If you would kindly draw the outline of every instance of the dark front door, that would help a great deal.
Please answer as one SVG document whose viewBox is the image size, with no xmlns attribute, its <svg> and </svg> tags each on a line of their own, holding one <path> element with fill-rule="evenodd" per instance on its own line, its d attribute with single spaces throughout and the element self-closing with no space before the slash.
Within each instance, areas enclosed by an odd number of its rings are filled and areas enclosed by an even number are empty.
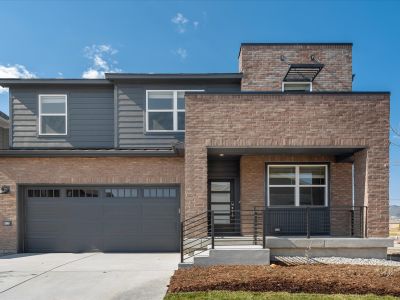
<svg viewBox="0 0 400 300">
<path fill-rule="evenodd" d="M 230 235 L 239 234 L 240 220 L 237 213 L 237 205 L 235 200 L 234 185 L 234 180 L 229 180 L 220 179 L 216 180 L 209 180 L 209 210 L 214 211 L 214 226 L 215 234 L 220 235 Z"/>
</svg>

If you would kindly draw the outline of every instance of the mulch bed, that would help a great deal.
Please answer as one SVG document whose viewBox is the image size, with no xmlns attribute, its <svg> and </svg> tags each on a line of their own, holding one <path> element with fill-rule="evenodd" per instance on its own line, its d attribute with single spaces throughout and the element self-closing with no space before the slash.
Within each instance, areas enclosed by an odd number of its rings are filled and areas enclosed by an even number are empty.
<svg viewBox="0 0 400 300">
<path fill-rule="evenodd" d="M 178 269 L 171 278 L 168 293 L 220 290 L 235 291 L 252 291 L 256 292 L 271 291 L 277 292 L 282 291 L 294 293 L 304 292 L 309 293 L 336 294 L 370 294 L 400 296 L 400 268 L 393 267 L 371 266 L 341 265 L 304 265 L 292 266 L 273 265 L 269 266 L 225 266 L 197 267 L 186 269 Z"/>
</svg>

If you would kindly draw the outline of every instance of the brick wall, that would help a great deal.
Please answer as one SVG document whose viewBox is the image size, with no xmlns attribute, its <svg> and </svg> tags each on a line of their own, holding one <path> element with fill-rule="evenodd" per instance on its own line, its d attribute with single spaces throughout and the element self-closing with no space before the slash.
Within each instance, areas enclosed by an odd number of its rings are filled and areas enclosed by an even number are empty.
<svg viewBox="0 0 400 300">
<path fill-rule="evenodd" d="M 7 220 L 13 220 L 13 226 L 3 226 L 0 223 L 0 251 L 13 252 L 17 251 L 17 228 L 18 224 L 17 213 L 17 193 L 16 189 L 18 184 L 128 184 L 181 184 L 181 207 L 184 208 L 183 202 L 184 188 L 184 159 L 180 157 L 157 158 L 135 157 L 136 158 L 118 157 L 86 158 L 65 157 L 63 158 L 6 158 L 2 157 L 0 160 L 0 185 L 11 185 L 11 194 L 0 195 L 0 221 Z"/>
<path fill-rule="evenodd" d="M 207 207 L 207 147 L 221 148 L 240 147 L 326 147 L 365 147 L 367 155 L 358 154 L 355 156 L 356 188 L 355 195 L 356 205 L 365 204 L 369 206 L 368 221 L 368 232 L 370 236 L 388 236 L 388 170 L 389 94 L 328 94 L 191 94 L 186 97 L 186 108 L 185 207 L 188 216 L 204 211 Z M 351 197 L 351 178 L 345 182 L 339 179 L 342 175 L 348 177 L 351 171 L 348 166 L 338 164 L 332 171 L 336 185 L 332 193 L 338 194 L 338 201 L 348 202 Z M 256 175 L 252 176 L 243 174 L 242 187 L 247 184 L 264 187 L 263 177 Z M 249 174 L 262 174 L 264 164 L 253 164 L 245 165 L 245 157 L 240 165 Z M 263 191 L 258 187 L 248 205 L 253 201 L 259 202 L 263 197 Z"/>
<path fill-rule="evenodd" d="M 309 58 L 312 54 L 325 66 L 313 82 L 313 91 L 351 91 L 352 87 L 352 45 L 274 45 L 262 44 L 260 45 L 242 45 L 239 57 L 239 70 L 243 73 L 242 86 L 242 91 L 281 91 L 282 87 L 282 81 L 289 67 L 288 64 L 305 63 L 316 63 Z M 282 55 L 286 57 L 286 61 L 281 60 Z"/>
<path fill-rule="evenodd" d="M 256 207 L 264 207 L 266 198 L 265 189 L 266 174 L 265 173 L 266 163 L 328 163 L 330 167 L 330 176 L 329 180 L 330 186 L 329 204 L 333 207 L 348 207 L 352 205 L 352 165 L 349 163 L 336 163 L 334 156 L 316 155 L 251 155 L 251 156 L 241 156 L 240 167 L 241 171 L 240 176 L 240 191 L 241 209 L 246 210 L 250 210 Z M 349 235 L 350 222 L 349 213 L 342 210 L 336 210 L 331 215 L 331 229 L 332 235 L 339 235 L 344 236 Z"/>
</svg>

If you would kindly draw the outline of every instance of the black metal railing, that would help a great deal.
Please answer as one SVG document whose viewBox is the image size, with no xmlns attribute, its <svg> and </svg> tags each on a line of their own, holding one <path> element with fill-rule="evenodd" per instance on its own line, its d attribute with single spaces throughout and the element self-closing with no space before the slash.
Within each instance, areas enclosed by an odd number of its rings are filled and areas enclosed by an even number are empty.
<svg viewBox="0 0 400 300">
<path fill-rule="evenodd" d="M 367 238 L 367 206 L 327 207 L 317 207 L 274 207 L 262 208 L 256 207 L 251 210 L 236 210 L 228 212 L 210 210 L 191 217 L 181 222 L 181 263 L 209 249 L 214 249 L 216 243 L 223 245 L 233 245 L 238 242 L 242 245 L 261 245 L 264 249 L 266 245 L 266 236 L 303 236 L 309 238 L 313 236 L 352 237 Z"/>
</svg>

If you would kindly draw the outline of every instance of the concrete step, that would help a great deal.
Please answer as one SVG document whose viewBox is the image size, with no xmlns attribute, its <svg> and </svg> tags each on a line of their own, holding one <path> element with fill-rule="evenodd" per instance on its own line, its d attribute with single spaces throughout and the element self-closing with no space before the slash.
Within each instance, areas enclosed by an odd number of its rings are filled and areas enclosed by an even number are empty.
<svg viewBox="0 0 400 300">
<path fill-rule="evenodd" d="M 215 249 L 209 249 L 209 256 L 195 256 L 193 260 L 193 265 L 198 266 L 221 265 L 270 265 L 270 253 L 269 249 L 264 249 L 260 246 L 216 246 Z"/>
<path fill-rule="evenodd" d="M 193 262 L 180 262 L 178 265 L 178 269 L 180 269 L 189 268 L 194 266 Z"/>
</svg>

